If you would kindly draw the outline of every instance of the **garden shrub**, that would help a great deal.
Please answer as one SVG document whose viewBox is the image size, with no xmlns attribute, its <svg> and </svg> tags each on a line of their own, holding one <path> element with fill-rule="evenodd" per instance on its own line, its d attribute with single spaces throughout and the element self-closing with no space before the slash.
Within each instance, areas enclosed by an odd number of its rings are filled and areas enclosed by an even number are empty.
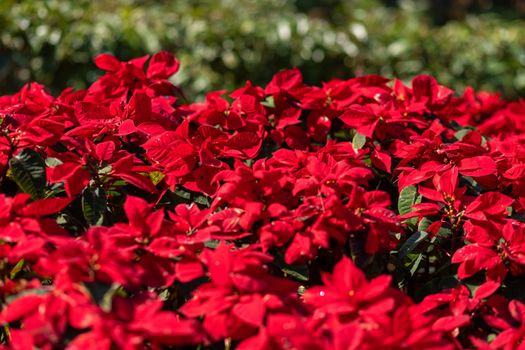
<svg viewBox="0 0 525 350">
<path fill-rule="evenodd" d="M 408 84 L 376 75 L 330 80 L 320 86 L 305 84 L 299 69 L 278 71 L 264 87 L 248 82 L 236 90 L 207 92 L 204 102 L 189 102 L 182 89 L 167 80 L 179 70 L 179 61 L 167 51 L 126 61 L 107 54 L 96 56 L 95 65 L 105 73 L 85 90 L 64 89 L 56 98 L 40 84 L 30 83 L 14 94 L 0 97 L 0 295 L 2 303 L 0 340 L 6 349 L 115 349 L 207 348 L 270 349 L 450 349 L 461 348 L 520 349 L 524 339 L 525 208 L 525 101 L 509 102 L 496 93 L 478 92 L 469 87 L 460 96 L 428 75 L 419 75 Z"/>
<path fill-rule="evenodd" d="M 524 21 L 492 13 L 470 14 L 460 21 L 451 21 L 440 27 L 433 26 L 424 1 L 398 1 L 398 8 L 385 7 L 383 1 L 373 0 L 346 1 L 326 0 L 316 7 L 307 2 L 294 2 L 278 0 L 240 1 L 164 1 L 120 0 L 109 2 L 82 0 L 75 1 L 53 0 L 8 0 L 0 2 L 0 21 L 3 25 L 0 40 L 0 93 L 13 93 L 29 80 L 44 83 L 55 95 L 66 87 L 85 88 L 100 76 L 90 58 L 107 51 L 125 60 L 162 50 L 176 54 L 184 65 L 174 82 L 184 85 L 188 97 L 203 97 L 208 91 L 226 88 L 232 90 L 249 80 L 262 86 L 280 69 L 298 67 L 307 83 L 313 84 L 335 78 L 346 78 L 367 74 L 381 74 L 390 78 L 399 78 L 408 83 L 416 74 L 432 74 L 443 84 L 453 86 L 460 91 L 470 85 L 487 90 L 500 92 L 510 99 L 525 95 L 525 37 L 522 33 Z M 231 20 L 233 13 L 238 20 Z"/>
</svg>

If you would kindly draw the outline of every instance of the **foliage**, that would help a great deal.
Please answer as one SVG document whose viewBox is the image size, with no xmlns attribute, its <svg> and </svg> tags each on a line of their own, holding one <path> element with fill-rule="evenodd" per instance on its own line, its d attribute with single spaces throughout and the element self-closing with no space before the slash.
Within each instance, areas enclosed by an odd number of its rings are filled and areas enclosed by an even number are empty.
<svg viewBox="0 0 525 350">
<path fill-rule="evenodd" d="M 366 74 L 377 74 L 409 80 L 418 73 L 434 74 L 442 83 L 453 85 L 460 90 L 470 85 L 493 91 L 499 91 L 512 99 L 525 93 L 525 37 L 522 33 L 523 21 L 511 20 L 489 13 L 466 16 L 461 22 L 449 22 L 441 27 L 434 27 L 427 15 L 429 10 L 421 1 L 398 1 L 398 7 L 385 7 L 383 2 L 375 0 L 343 1 L 324 1 L 318 7 L 303 1 L 291 2 L 282 0 L 246 1 L 165 1 L 121 0 L 112 2 L 51 0 L 23 1 L 8 0 L 0 2 L 0 20 L 2 27 L 0 43 L 0 88 L 2 92 L 13 92 L 30 79 L 43 83 L 56 93 L 68 86 L 84 88 L 100 76 L 90 58 L 100 53 L 110 52 L 126 59 L 164 50 L 177 54 L 184 66 L 174 82 L 185 85 L 188 97 L 203 96 L 206 91 L 241 86 L 248 76 L 254 83 L 263 84 L 269 80 L 275 71 L 296 66 L 303 72 L 305 81 L 313 83 L 337 77 L 344 78 Z"/>
</svg>

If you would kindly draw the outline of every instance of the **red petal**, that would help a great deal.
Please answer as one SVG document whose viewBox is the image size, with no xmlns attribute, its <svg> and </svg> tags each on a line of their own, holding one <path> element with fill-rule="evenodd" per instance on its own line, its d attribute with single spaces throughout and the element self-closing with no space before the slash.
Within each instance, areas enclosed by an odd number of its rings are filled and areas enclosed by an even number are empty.
<svg viewBox="0 0 525 350">
<path fill-rule="evenodd" d="M 112 141 L 107 141 L 96 145 L 96 152 L 97 156 L 100 160 L 107 161 L 112 158 L 116 148 L 115 143 Z"/>
<path fill-rule="evenodd" d="M 155 54 L 151 59 L 147 70 L 147 74 L 148 78 L 154 78 L 167 79 L 173 75 L 178 71 L 179 67 L 179 62 L 173 55 L 166 51 L 162 51 Z"/>
<path fill-rule="evenodd" d="M 176 276 L 178 280 L 184 283 L 189 282 L 197 278 L 204 276 L 205 272 L 204 268 L 202 264 L 199 260 L 187 259 L 183 259 L 175 265 L 175 270 Z"/>
<path fill-rule="evenodd" d="M 63 209 L 69 205 L 73 198 L 48 198 L 46 199 L 38 200 L 34 202 L 30 203 L 25 207 L 18 211 L 18 214 L 25 216 L 45 216 L 53 214 L 59 212 Z"/>
<path fill-rule="evenodd" d="M 479 177 L 496 174 L 498 173 L 496 162 L 491 158 L 487 156 L 478 156 L 480 157 L 467 158 L 460 160 L 459 171 L 462 175 L 477 177 Z"/>
<path fill-rule="evenodd" d="M 370 158 L 371 160 L 373 165 L 379 169 L 385 171 L 388 173 L 392 172 L 391 171 L 391 157 L 386 153 L 381 151 L 375 150 L 371 153 Z"/>
<path fill-rule="evenodd" d="M 44 301 L 44 296 L 36 295 L 27 295 L 17 299 L 12 302 L 3 310 L 2 315 L 4 322 L 9 323 L 26 317 L 35 312 L 38 308 Z"/>
<path fill-rule="evenodd" d="M 264 318 L 266 311 L 266 309 L 261 297 L 257 295 L 252 295 L 250 301 L 246 302 L 239 302 L 233 307 L 232 312 L 240 319 L 246 323 L 258 327 L 263 325 Z"/>
<path fill-rule="evenodd" d="M 99 54 L 95 59 L 95 63 L 97 67 L 103 70 L 110 71 L 116 71 L 120 70 L 121 64 L 121 63 L 118 59 L 111 55 L 107 54 Z"/>
</svg>

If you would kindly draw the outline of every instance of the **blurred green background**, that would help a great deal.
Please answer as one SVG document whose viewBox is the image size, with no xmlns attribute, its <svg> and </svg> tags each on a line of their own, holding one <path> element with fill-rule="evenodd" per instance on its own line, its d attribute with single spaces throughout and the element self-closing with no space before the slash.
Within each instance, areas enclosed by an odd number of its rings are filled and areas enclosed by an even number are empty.
<svg viewBox="0 0 525 350">
<path fill-rule="evenodd" d="M 295 66 L 300 68 L 308 83 L 318 83 L 334 77 L 344 78 L 371 73 L 410 80 L 415 74 L 430 73 L 442 83 L 460 91 L 466 86 L 501 92 L 510 99 L 525 95 L 525 0 L 366 0 L 202 0 L 198 1 L 122 0 L 103 1 L 91 0 L 0 0 L 0 94 L 13 93 L 29 80 L 45 83 L 55 95 L 68 86 L 84 88 L 100 75 L 91 59 L 101 52 L 111 53 L 124 60 L 161 50 L 172 51 L 182 62 L 182 69 L 174 78 L 174 82 L 181 85 L 190 97 L 202 97 L 203 93 L 215 89 L 231 89 L 243 85 L 246 80 L 265 85 L 278 70 Z"/>
</svg>

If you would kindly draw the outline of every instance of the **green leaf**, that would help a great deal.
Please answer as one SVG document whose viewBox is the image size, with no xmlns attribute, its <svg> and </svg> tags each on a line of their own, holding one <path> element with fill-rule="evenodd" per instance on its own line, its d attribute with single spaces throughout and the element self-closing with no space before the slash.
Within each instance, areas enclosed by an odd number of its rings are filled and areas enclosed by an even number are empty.
<svg viewBox="0 0 525 350">
<path fill-rule="evenodd" d="M 412 206 L 417 203 L 421 201 L 421 196 L 418 195 L 417 188 L 415 185 L 406 187 L 400 192 L 398 200 L 398 210 L 400 215 L 403 215 L 412 212 L 413 210 Z"/>
<path fill-rule="evenodd" d="M 101 309 L 107 312 L 111 311 L 112 305 L 112 301 L 114 296 L 119 290 L 120 286 L 116 284 L 108 284 L 96 282 L 86 282 L 84 284 L 88 290 L 94 302 L 99 305 Z"/>
<path fill-rule="evenodd" d="M 428 234 L 427 232 L 423 231 L 417 231 L 411 235 L 403 244 L 399 250 L 398 255 L 401 258 L 405 257 L 408 253 L 412 252 L 417 246 L 427 238 Z"/>
<path fill-rule="evenodd" d="M 102 168 L 98 170 L 98 174 L 102 175 L 106 175 L 110 173 L 112 171 L 112 167 L 111 165 L 107 165 Z"/>
<path fill-rule="evenodd" d="M 48 187 L 44 197 L 46 198 L 59 197 L 60 197 L 61 194 L 65 192 L 64 185 L 63 183 L 55 183 Z"/>
<path fill-rule="evenodd" d="M 261 102 L 262 105 L 269 108 L 275 108 L 275 103 L 273 95 L 269 95 L 265 100 Z"/>
<path fill-rule="evenodd" d="M 158 294 L 158 298 L 163 301 L 165 301 L 169 300 L 171 293 L 169 288 L 166 288 L 159 293 Z"/>
<path fill-rule="evenodd" d="M 469 189 L 472 193 L 472 194 L 477 195 L 481 194 L 483 192 L 483 188 L 471 177 L 467 176 L 461 176 L 460 184 L 466 184 Z"/>
<path fill-rule="evenodd" d="M 351 134 L 349 133 L 349 129 L 342 129 L 344 130 L 339 130 L 334 133 L 335 138 L 342 140 L 347 141 L 351 140 Z"/>
<path fill-rule="evenodd" d="M 155 186 L 161 182 L 164 178 L 165 176 L 162 172 L 158 171 L 153 171 L 155 172 L 150 172 L 148 175 L 152 182 Z"/>
<path fill-rule="evenodd" d="M 83 190 L 82 197 L 82 210 L 84 217 L 88 224 L 94 226 L 98 226 L 103 225 L 108 208 L 107 206 L 106 195 L 103 189 L 97 188 L 89 188 L 89 187 Z"/>
<path fill-rule="evenodd" d="M 212 249 L 214 249 L 219 245 L 220 241 L 221 240 L 215 240 L 214 239 L 204 242 L 205 247 Z"/>
<path fill-rule="evenodd" d="M 14 279 L 19 272 L 21 271 L 24 266 L 25 261 L 26 260 L 22 259 L 18 261 L 18 262 L 13 268 L 10 273 L 10 279 Z"/>
<path fill-rule="evenodd" d="M 191 193 L 178 186 L 177 186 L 174 192 L 177 196 L 182 198 L 188 200 L 191 198 Z"/>
<path fill-rule="evenodd" d="M 462 140 L 464 136 L 471 132 L 472 131 L 476 129 L 467 127 L 465 128 L 459 129 L 454 135 L 454 137 L 458 140 Z"/>
<path fill-rule="evenodd" d="M 423 260 L 423 255 L 422 253 L 418 255 L 418 256 L 412 265 L 411 269 L 410 267 L 410 272 L 412 276 L 416 273 L 418 269 L 420 264 Z"/>
<path fill-rule="evenodd" d="M 423 217 L 419 223 L 418 228 L 419 231 L 426 231 L 428 227 L 432 224 L 432 221 L 425 217 Z"/>
<path fill-rule="evenodd" d="M 210 205 L 209 197 L 202 195 L 198 193 L 187 190 L 181 187 L 177 186 L 174 192 L 176 203 L 188 203 L 186 204 L 195 203 L 205 206 L 205 207 L 209 207 Z"/>
<path fill-rule="evenodd" d="M 417 187 L 413 186 L 408 186 L 401 191 L 398 200 L 398 210 L 401 216 L 402 215 L 413 211 L 412 205 L 421 203 L 422 196 L 417 193 Z M 415 227 L 417 223 L 418 218 L 414 217 L 404 221 L 411 227 Z"/>
<path fill-rule="evenodd" d="M 352 145 L 355 151 L 363 148 L 366 143 L 366 136 L 363 135 L 357 132 L 355 132 L 355 133 L 352 140 Z"/>
<path fill-rule="evenodd" d="M 287 264 L 284 260 L 283 254 L 279 253 L 275 255 L 274 263 L 276 267 L 280 269 L 285 276 L 290 276 L 298 281 L 305 282 L 309 280 L 309 268 L 307 264 L 291 265 Z"/>
<path fill-rule="evenodd" d="M 419 223 L 418 227 L 418 231 L 427 231 L 427 229 L 433 222 L 427 218 L 423 217 Z M 440 227 L 435 236 L 435 238 L 438 237 L 447 237 L 451 235 L 452 233 L 451 229 L 444 226 Z"/>
<path fill-rule="evenodd" d="M 45 159 L 45 165 L 52 168 L 62 164 L 64 163 L 59 159 L 54 157 L 49 157 Z"/>
<path fill-rule="evenodd" d="M 306 287 L 302 285 L 298 287 L 298 289 L 297 293 L 301 296 L 303 295 L 306 290 Z"/>
<path fill-rule="evenodd" d="M 46 167 L 44 159 L 35 151 L 31 149 L 24 149 L 20 152 L 9 161 L 11 172 L 11 176 L 23 192 L 30 194 L 34 198 L 41 198 L 43 197 L 46 184 Z"/>
<path fill-rule="evenodd" d="M 122 187 L 127 185 L 127 182 L 123 180 L 117 180 L 112 182 L 112 188 Z"/>
<path fill-rule="evenodd" d="M 308 269 L 307 265 L 300 265 L 296 266 L 292 266 L 284 267 L 281 269 L 285 276 L 288 275 L 300 281 L 307 281 L 309 280 L 308 275 Z"/>
<path fill-rule="evenodd" d="M 206 207 L 209 207 L 211 203 L 209 201 L 207 196 L 202 195 L 198 195 L 194 197 L 194 202 L 198 204 L 202 205 Z"/>
<path fill-rule="evenodd" d="M 459 124 L 459 123 L 455 121 L 451 121 L 449 124 L 449 128 L 450 126 L 453 130 L 458 131 L 463 129 L 464 127 Z"/>
</svg>

